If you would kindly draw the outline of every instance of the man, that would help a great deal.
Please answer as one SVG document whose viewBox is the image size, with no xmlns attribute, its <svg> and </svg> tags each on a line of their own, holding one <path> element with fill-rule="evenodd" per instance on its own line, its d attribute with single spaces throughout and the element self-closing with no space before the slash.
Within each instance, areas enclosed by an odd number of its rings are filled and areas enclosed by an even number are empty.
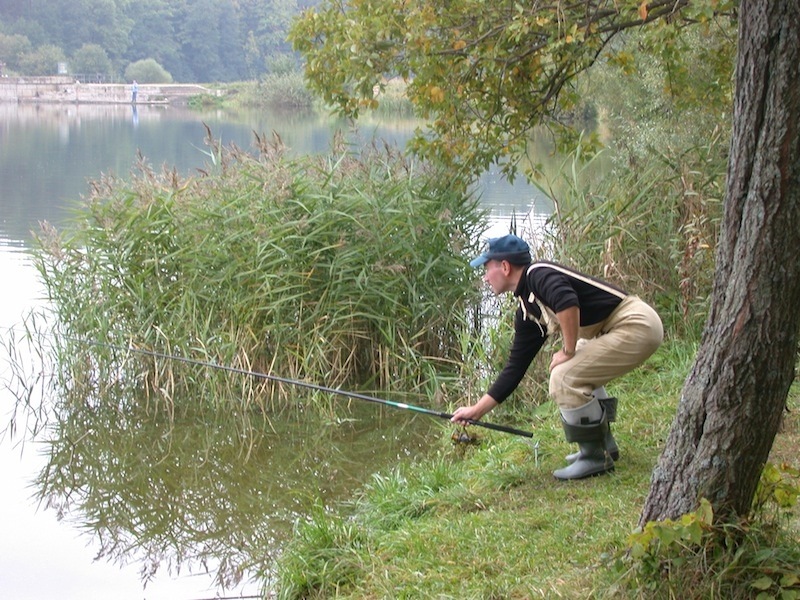
<svg viewBox="0 0 800 600">
<path fill-rule="evenodd" d="M 616 398 L 608 398 L 603 386 L 611 380 L 633 370 L 653 354 L 663 340 L 663 326 L 656 312 L 642 300 L 608 283 L 555 263 L 542 261 L 532 262 L 528 244 L 514 234 L 489 240 L 487 250 L 469 263 L 473 267 L 485 266 L 484 280 L 496 295 L 511 292 L 520 300 L 514 323 L 515 333 L 507 362 L 492 386 L 474 405 L 457 408 L 451 420 L 458 423 L 479 419 L 508 397 L 520 383 L 528 367 L 548 336 L 561 330 L 562 346 L 551 358 L 549 393 L 560 409 L 566 440 L 578 443 L 579 452 L 567 457 L 569 465 L 554 472 L 556 478 L 564 480 L 579 479 L 612 471 L 619 452 L 609 427 L 616 415 Z"/>
</svg>

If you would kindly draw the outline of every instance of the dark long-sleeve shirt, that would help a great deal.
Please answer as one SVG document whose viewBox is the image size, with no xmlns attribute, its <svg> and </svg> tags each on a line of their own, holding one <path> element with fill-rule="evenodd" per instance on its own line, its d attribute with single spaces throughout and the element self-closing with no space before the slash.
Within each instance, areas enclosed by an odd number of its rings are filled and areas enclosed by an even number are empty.
<svg viewBox="0 0 800 600">
<path fill-rule="evenodd" d="M 572 307 L 579 307 L 581 327 L 593 325 L 606 319 L 628 294 L 616 286 L 555 263 L 544 261 L 537 261 L 528 266 L 514 293 L 519 300 L 514 323 L 514 336 L 509 356 L 506 363 L 487 393 L 498 402 L 502 402 L 516 389 L 534 358 L 544 343 L 549 333 L 556 331 L 558 326 L 555 314 Z"/>
</svg>

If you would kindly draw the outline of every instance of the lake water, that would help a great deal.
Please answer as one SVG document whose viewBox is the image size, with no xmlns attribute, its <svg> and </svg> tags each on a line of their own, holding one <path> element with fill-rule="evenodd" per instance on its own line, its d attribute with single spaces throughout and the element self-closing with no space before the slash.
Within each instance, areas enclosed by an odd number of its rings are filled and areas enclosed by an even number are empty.
<svg viewBox="0 0 800 600">
<path fill-rule="evenodd" d="M 220 142 L 250 148 L 254 133 L 277 133 L 294 154 L 326 152 L 334 132 L 343 125 L 319 116 L 249 112 L 235 114 L 152 107 L 0 104 L 0 281 L 4 287 L 0 300 L 0 334 L 6 343 L 20 333 L 19 326 L 25 314 L 42 301 L 42 291 L 26 252 L 31 246 L 31 233 L 42 220 L 61 226 L 69 216 L 71 206 L 87 191 L 87 181 L 106 173 L 126 177 L 140 153 L 151 165 L 170 165 L 187 174 L 208 162 L 204 123 Z M 134 554 L 124 566 L 96 556 L 101 550 L 96 531 L 81 521 L 81 516 L 34 504 L 32 482 L 42 466 L 47 446 L 27 441 L 20 431 L 11 439 L 7 432 L 0 447 L 4 483 L 0 506 L 4 527 L 0 547 L 0 587 L 4 597 L 19 599 L 151 598 L 176 600 L 260 594 L 259 584 L 247 581 L 228 589 L 220 588 L 209 574 L 168 573 L 164 565 L 143 590 L 140 575 L 143 566 Z M 353 420 L 323 429 L 299 423 L 288 424 L 271 438 L 260 439 L 259 454 L 248 464 L 237 465 L 243 475 L 225 482 L 225 501 L 246 503 L 255 488 L 274 487 L 250 510 L 233 510 L 241 519 L 228 528 L 248 539 L 265 534 L 264 546 L 291 527 L 291 521 L 308 508 L 308 497 L 319 496 L 330 502 L 344 497 L 367 481 L 372 472 L 391 465 L 399 457 L 422 452 L 432 431 L 428 418 L 381 411 L 371 406 L 356 410 Z M 491 234 L 507 232 L 511 214 L 522 220 L 530 211 L 533 222 L 544 218 L 552 209 L 535 189 L 521 183 L 511 185 L 492 171 L 480 180 L 482 201 L 492 214 Z M 376 137 L 403 144 L 413 133 L 416 121 L 365 121 L 347 135 L 353 144 L 362 144 Z M 8 424 L 15 397 L 6 354 L 0 356 L 0 430 Z M 126 495 L 134 484 L 151 485 L 152 481 L 114 481 L 114 493 Z M 220 462 L 216 483 L 224 478 L 226 452 L 237 450 L 218 443 Z M 176 513 L 175 521 L 201 518 L 188 510 Z M 273 469 L 268 480 L 259 480 L 261 463 Z M 174 509 L 168 496 L 161 510 L 166 513 Z M 185 531 L 177 529 L 171 533 L 181 542 Z M 191 490 L 211 494 L 208 489 Z"/>
</svg>

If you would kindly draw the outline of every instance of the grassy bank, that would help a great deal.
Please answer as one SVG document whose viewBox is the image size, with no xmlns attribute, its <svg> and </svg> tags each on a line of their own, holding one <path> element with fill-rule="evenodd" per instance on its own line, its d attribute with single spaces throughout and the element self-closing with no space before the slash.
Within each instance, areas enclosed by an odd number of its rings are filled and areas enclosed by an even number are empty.
<svg viewBox="0 0 800 600">
<path fill-rule="evenodd" d="M 762 512 L 749 533 L 757 535 L 762 549 L 716 557 L 718 573 L 708 556 L 695 557 L 696 565 L 686 558 L 684 570 L 666 568 L 659 577 L 647 576 L 647 561 L 632 562 L 624 557 L 649 487 L 650 474 L 667 435 L 694 349 L 690 343 L 668 341 L 644 367 L 618 381 L 611 391 L 620 397 L 619 419 L 614 430 L 623 454 L 613 475 L 573 482 L 557 482 L 550 472 L 563 465 L 563 456 L 573 450 L 564 439 L 555 407 L 551 402 L 529 411 L 522 425 L 534 427 L 538 451 L 525 439 L 482 431 L 479 445 L 452 446 L 446 427 L 434 456 L 424 463 L 400 465 L 390 472 L 376 474 L 350 505 L 319 514 L 297 528 L 296 537 L 280 559 L 277 586 L 281 598 L 621 598 L 755 598 L 760 590 L 752 586 L 768 572 L 775 574 L 782 559 L 797 557 L 795 547 L 800 525 L 797 517 L 782 511 L 778 529 Z M 800 467 L 794 451 L 800 438 L 800 418 L 791 411 L 774 449 L 773 461 Z M 791 407 L 798 407 L 798 391 L 790 399 Z M 767 540 L 760 537 L 770 530 L 774 536 Z"/>
<path fill-rule="evenodd" d="M 242 108 L 268 108 L 272 110 L 310 111 L 316 110 L 323 114 L 330 113 L 330 108 L 321 105 L 320 101 L 308 90 L 303 74 L 296 71 L 267 75 L 256 81 L 245 81 L 209 86 L 219 89 L 224 93 L 220 96 L 195 96 L 189 104 L 194 107 L 215 106 L 234 110 Z M 398 78 L 386 82 L 383 90 L 376 90 L 375 100 L 378 104 L 374 107 L 377 114 L 407 117 L 413 116 L 413 107 L 405 94 L 406 84 Z"/>
</svg>

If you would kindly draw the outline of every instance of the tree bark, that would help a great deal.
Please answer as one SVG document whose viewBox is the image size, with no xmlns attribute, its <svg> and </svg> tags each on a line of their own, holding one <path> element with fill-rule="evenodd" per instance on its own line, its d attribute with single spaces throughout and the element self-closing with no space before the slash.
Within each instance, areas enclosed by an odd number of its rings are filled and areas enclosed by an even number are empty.
<svg viewBox="0 0 800 600">
<path fill-rule="evenodd" d="M 717 522 L 726 522 L 748 513 L 762 472 L 778 430 L 794 372 L 800 326 L 800 141 L 797 136 L 800 119 L 800 7 L 799 0 L 743 0 L 740 5 L 739 38 L 732 134 L 722 226 L 710 311 L 696 360 L 684 384 L 678 410 L 666 443 L 652 476 L 651 485 L 640 519 L 641 525 L 653 520 L 674 519 L 697 508 L 700 497 L 710 500 Z"/>
</svg>

